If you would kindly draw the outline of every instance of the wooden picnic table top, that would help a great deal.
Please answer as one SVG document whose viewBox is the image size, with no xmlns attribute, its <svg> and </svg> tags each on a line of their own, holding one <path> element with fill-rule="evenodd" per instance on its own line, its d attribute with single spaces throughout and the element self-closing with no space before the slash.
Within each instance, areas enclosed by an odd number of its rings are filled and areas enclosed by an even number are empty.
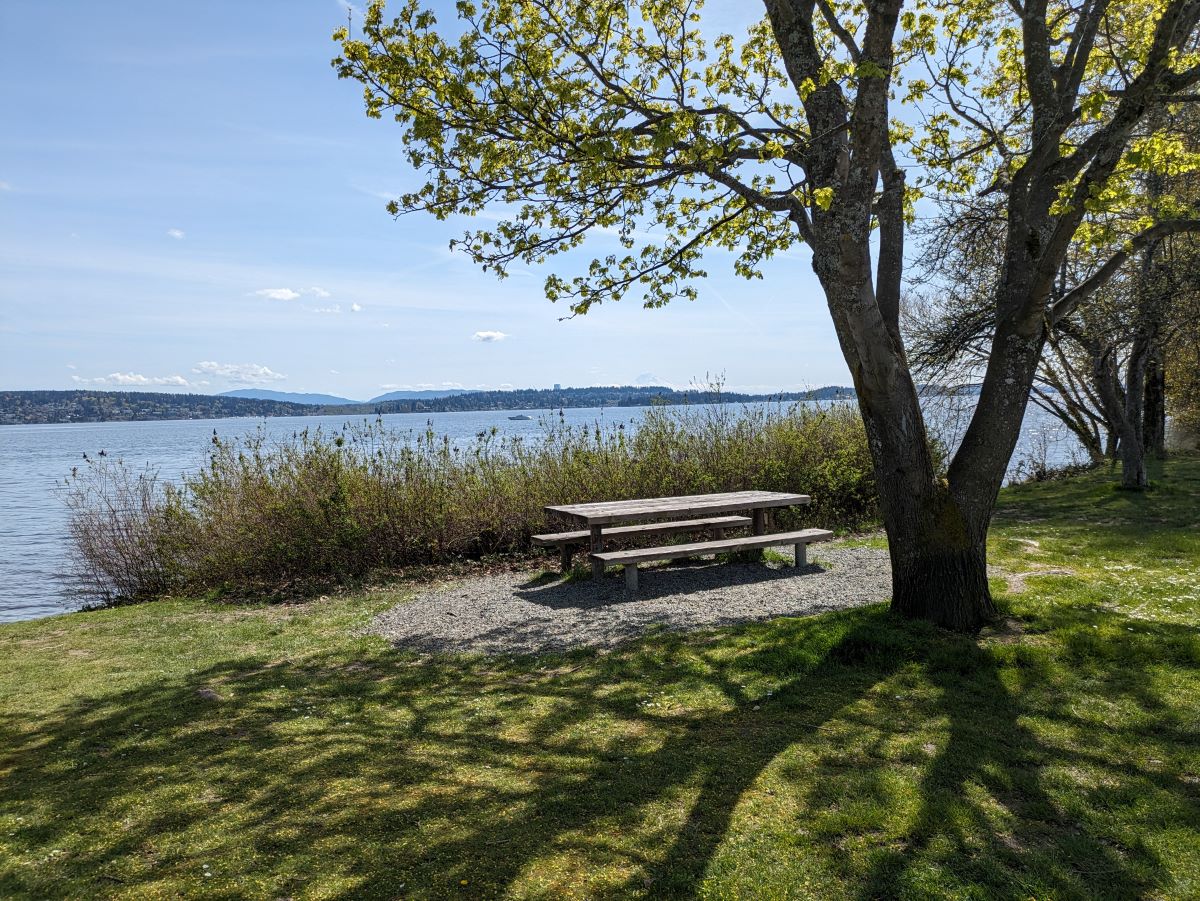
<svg viewBox="0 0 1200 901">
<path fill-rule="evenodd" d="M 763 491 L 740 491 L 724 493 L 550 506 L 545 507 L 546 512 L 564 515 L 585 523 L 589 527 L 651 518 L 700 514 L 713 514 L 746 510 L 809 504 L 811 499 L 809 495 Z"/>
</svg>

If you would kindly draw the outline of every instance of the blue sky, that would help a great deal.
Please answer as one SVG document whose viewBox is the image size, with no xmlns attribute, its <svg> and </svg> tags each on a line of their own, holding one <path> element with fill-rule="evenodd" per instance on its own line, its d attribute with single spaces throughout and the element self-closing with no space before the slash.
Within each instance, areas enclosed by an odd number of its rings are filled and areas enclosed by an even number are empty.
<svg viewBox="0 0 1200 901">
<path fill-rule="evenodd" d="M 397 388 L 665 383 L 681 386 L 719 372 L 730 389 L 773 391 L 850 382 L 820 290 L 802 248 L 768 264 L 762 282 L 735 278 L 729 254 L 712 254 L 698 300 L 645 311 L 633 297 L 569 321 L 541 293 L 545 271 L 530 270 L 500 282 L 446 249 L 465 223 L 388 216 L 385 200 L 416 182 L 401 154 L 398 125 L 365 118 L 357 84 L 338 80 L 328 62 L 337 50 L 329 36 L 347 17 L 337 0 L 171 3 L 122 1 L 0 5 L 0 278 L 0 389 L 90 387 L 215 392 L 237 387 L 330 392 L 361 399 Z M 734 23 L 738 5 L 713 0 L 705 13 L 712 28 Z M 614 240 L 601 235 L 582 250 L 603 253 Z"/>
</svg>

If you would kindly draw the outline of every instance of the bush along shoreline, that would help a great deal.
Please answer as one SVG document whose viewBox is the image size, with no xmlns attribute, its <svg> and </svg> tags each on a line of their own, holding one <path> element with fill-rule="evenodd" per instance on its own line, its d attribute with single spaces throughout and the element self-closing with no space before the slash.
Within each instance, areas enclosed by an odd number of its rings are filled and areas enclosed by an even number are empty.
<svg viewBox="0 0 1200 901">
<path fill-rule="evenodd" d="M 400 568 L 529 551 L 529 536 L 552 526 L 542 509 L 549 504 L 757 489 L 810 493 L 813 505 L 779 512 L 779 524 L 786 528 L 814 525 L 854 531 L 876 524 L 875 484 L 864 428 L 856 409 L 843 403 L 818 410 L 800 403 L 739 407 L 728 405 L 649 410 L 636 428 L 569 425 L 550 415 L 538 440 L 500 436 L 495 428 L 461 444 L 432 432 L 395 432 L 379 421 L 348 424 L 338 431 L 304 430 L 281 442 L 259 432 L 232 442 L 215 437 L 204 467 L 173 484 L 109 458 L 96 459 L 74 472 L 66 485 L 75 575 L 92 605 L 112 605 L 178 594 L 255 598 L 303 595 Z"/>
</svg>

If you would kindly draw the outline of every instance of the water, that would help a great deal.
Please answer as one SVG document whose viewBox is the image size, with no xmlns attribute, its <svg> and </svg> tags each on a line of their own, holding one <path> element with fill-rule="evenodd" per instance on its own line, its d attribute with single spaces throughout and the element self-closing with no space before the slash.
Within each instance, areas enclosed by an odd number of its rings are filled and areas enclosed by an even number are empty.
<svg viewBox="0 0 1200 901">
<path fill-rule="evenodd" d="M 204 463 L 214 429 L 223 438 L 235 438 L 261 428 L 270 436 L 284 438 L 304 428 L 338 429 L 349 420 L 344 416 L 274 418 L 263 420 L 235 419 L 0 426 L 0 621 L 31 619 L 75 609 L 80 605 L 67 580 L 67 512 L 61 496 L 63 481 L 86 454 L 95 455 L 101 450 L 136 467 L 153 466 L 163 478 L 173 478 Z M 392 414 L 383 417 L 386 426 L 401 431 L 423 431 L 430 420 L 434 431 L 455 440 L 469 440 L 481 431 L 496 427 L 504 434 L 535 439 L 544 433 L 539 417 L 547 411 L 524 411 L 534 419 L 515 422 L 507 417 L 523 411 L 480 411 L 432 414 Z M 1014 460 L 1044 452 L 1051 463 L 1068 461 L 1077 448 L 1057 421 L 1031 406 Z M 635 426 L 645 408 L 565 409 L 565 418 L 568 423 Z M 941 414 L 938 421 L 950 420 L 949 431 L 953 431 L 955 417 Z"/>
</svg>

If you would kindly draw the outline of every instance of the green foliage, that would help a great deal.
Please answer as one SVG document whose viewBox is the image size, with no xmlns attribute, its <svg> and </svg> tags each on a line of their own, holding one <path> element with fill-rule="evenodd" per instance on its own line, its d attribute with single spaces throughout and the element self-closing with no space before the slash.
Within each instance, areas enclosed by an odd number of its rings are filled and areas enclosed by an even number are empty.
<svg viewBox="0 0 1200 901">
<path fill-rule="evenodd" d="M 859 3 L 833 0 L 810 10 L 787 60 L 769 20 L 756 22 L 741 39 L 722 33 L 707 42 L 698 26 L 701 4 L 685 0 L 598 4 L 582 0 L 483 0 L 456 4 L 457 23 L 443 24 L 416 0 L 404 0 L 387 19 L 383 0 L 374 0 L 365 12 L 360 35 L 338 30 L 337 74 L 362 83 L 367 115 L 398 121 L 409 162 L 426 182 L 388 205 L 393 215 L 423 210 L 440 218 L 499 211 L 497 224 L 467 232 L 458 245 L 485 269 L 503 276 L 514 260 L 535 265 L 581 245 L 590 231 L 616 233 L 624 251 L 594 258 L 581 276 L 548 276 L 546 295 L 571 302 L 574 313 L 637 289 L 650 307 L 677 297 L 694 298 L 706 248 L 734 250 L 736 273 L 761 278 L 762 262 L 812 233 L 809 226 L 833 211 L 842 176 L 813 161 L 831 152 L 818 146 L 835 136 L 811 133 L 809 118 L 832 99 L 849 107 L 862 85 L 882 78 L 892 96 L 918 108 L 919 114 L 892 123 L 890 141 L 908 157 L 904 202 L 909 214 L 919 196 L 964 197 L 990 185 L 1009 188 L 1053 155 L 1060 160 L 1036 201 L 1073 233 L 1086 215 L 1078 241 L 1107 247 L 1161 219 L 1187 218 L 1193 211 L 1165 197 L 1145 216 L 1137 180 L 1148 173 L 1177 174 L 1200 168 L 1200 157 L 1159 125 L 1131 135 L 1129 125 L 1145 114 L 1127 90 L 1142 69 L 1169 94 L 1195 82 L 1200 53 L 1184 40 L 1188 25 L 1158 35 L 1158 21 L 1180 14 L 1167 0 L 1132 0 L 1093 18 L 1093 7 L 1051 4 L 1028 29 L 1013 4 L 919 0 L 903 9 L 887 68 L 862 50 L 871 10 Z M 818 63 L 815 76 L 788 76 L 810 54 Z"/>
<path fill-rule="evenodd" d="M 233 443 L 214 440 L 207 466 L 172 488 L 106 459 L 80 471 L 72 482 L 73 532 L 80 572 L 95 594 L 109 601 L 146 599 L 168 592 L 222 592 L 242 597 L 258 592 L 293 593 L 360 579 L 374 571 L 529 551 L 529 536 L 550 528 L 542 508 L 550 504 L 753 489 L 803 492 L 814 496 L 813 506 L 779 516 L 782 524 L 858 529 L 875 520 L 873 472 L 860 419 L 852 409 L 840 404 L 822 410 L 800 404 L 650 409 L 632 435 L 620 427 L 574 427 L 550 417 L 543 441 L 500 437 L 494 429 L 461 446 L 430 430 L 414 435 L 390 432 L 380 422 L 349 426 L 334 434 L 304 431 L 278 444 L 261 434 Z"/>
<path fill-rule="evenodd" d="M 827 211 L 832 186 L 809 183 L 801 169 L 808 131 L 771 27 L 764 19 L 739 40 L 725 33 L 706 43 L 698 27 L 700 3 L 646 0 L 630 4 L 598 4 L 580 0 L 459 2 L 456 23 L 444 26 L 415 0 L 399 3 L 391 20 L 378 0 L 367 9 L 359 36 L 340 29 L 334 36 L 342 53 L 333 63 L 340 77 L 362 82 L 368 116 L 391 115 L 402 127 L 405 152 L 426 183 L 389 204 L 392 214 L 422 211 L 443 219 L 493 209 L 503 216 L 494 226 L 469 231 L 457 245 L 484 268 L 502 276 L 513 261 L 536 264 L 580 246 L 590 230 L 614 231 L 624 249 L 594 259 L 584 274 L 569 279 L 551 274 L 544 287 L 551 300 L 568 300 L 576 313 L 636 289 L 651 307 L 677 297 L 693 298 L 705 248 L 735 251 L 734 271 L 747 278 L 760 277 L 762 262 L 800 240 L 794 223 L 808 211 Z M 887 75 L 869 60 L 855 66 L 831 52 L 823 83 Z"/>
</svg>

